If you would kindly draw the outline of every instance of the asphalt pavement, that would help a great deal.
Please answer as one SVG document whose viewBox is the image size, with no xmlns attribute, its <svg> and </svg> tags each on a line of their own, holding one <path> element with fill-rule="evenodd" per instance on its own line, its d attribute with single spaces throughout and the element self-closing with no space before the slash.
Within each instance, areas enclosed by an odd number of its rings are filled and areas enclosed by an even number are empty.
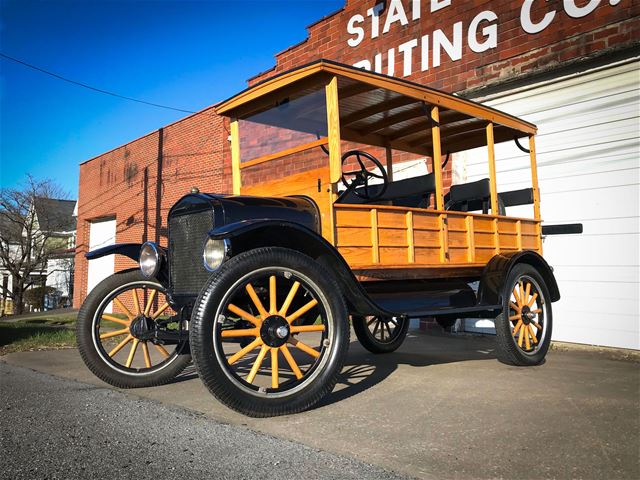
<svg viewBox="0 0 640 480">
<path fill-rule="evenodd" d="M 2 357 L 0 361 L 56 376 L 25 375 L 24 384 L 8 375 L 0 377 L 0 409 L 12 398 L 10 411 L 1 410 L 3 437 L 11 439 L 11 448 L 0 462 L 12 461 L 11 471 L 22 464 L 11 457 L 26 458 L 31 468 L 39 462 L 54 467 L 70 458 L 76 468 L 87 464 L 101 478 L 123 477 L 120 465 L 124 463 L 143 479 L 152 472 L 165 479 L 171 465 L 185 465 L 192 476 L 223 479 L 229 472 L 229 478 L 351 478 L 385 478 L 389 471 L 425 479 L 526 479 L 569 478 L 619 480 L 640 478 L 640 365 L 638 352 L 613 351 L 603 352 L 590 348 L 552 349 L 543 365 L 525 368 L 503 365 L 496 360 L 493 338 L 446 334 L 412 329 L 401 349 L 389 355 L 373 355 L 363 349 L 353 337 L 345 367 L 335 389 L 314 409 L 295 415 L 262 419 L 248 418 L 226 408 L 210 395 L 191 367 L 173 382 L 161 387 L 119 391 L 104 384 L 85 368 L 76 350 L 13 353 Z M 47 378 L 43 392 L 34 378 Z M 279 444 L 291 446 L 281 451 Z"/>
<path fill-rule="evenodd" d="M 132 397 L 110 389 L 67 380 L 0 362 L 0 477 L 8 479 L 69 479 L 134 478 L 138 480 L 170 478 L 182 479 L 288 479 L 315 478 L 338 479 L 399 479 L 404 477 L 364 463 L 256 432 L 246 428 L 214 421 L 201 414 L 149 400 Z"/>
</svg>

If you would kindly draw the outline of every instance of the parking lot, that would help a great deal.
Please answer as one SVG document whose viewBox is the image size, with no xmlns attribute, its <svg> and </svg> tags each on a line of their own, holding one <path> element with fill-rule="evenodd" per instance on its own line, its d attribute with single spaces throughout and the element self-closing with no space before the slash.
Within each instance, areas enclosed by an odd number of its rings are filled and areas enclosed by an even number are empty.
<svg viewBox="0 0 640 480">
<path fill-rule="evenodd" d="M 553 348 L 543 366 L 526 368 L 504 366 L 494 358 L 492 337 L 453 335 L 412 329 L 406 342 L 396 353 L 380 356 L 369 354 L 353 340 L 341 380 L 332 394 L 318 407 L 302 414 L 268 419 L 253 419 L 232 412 L 217 402 L 204 388 L 191 367 L 174 383 L 158 388 L 127 391 L 128 395 L 139 396 L 204 414 L 213 421 L 248 427 L 253 430 L 415 477 L 426 478 L 639 478 L 640 376 L 638 357 L 604 353 L 591 349 Z M 3 361 L 65 378 L 106 387 L 83 366 L 76 349 L 18 353 L 4 356 Z"/>
</svg>

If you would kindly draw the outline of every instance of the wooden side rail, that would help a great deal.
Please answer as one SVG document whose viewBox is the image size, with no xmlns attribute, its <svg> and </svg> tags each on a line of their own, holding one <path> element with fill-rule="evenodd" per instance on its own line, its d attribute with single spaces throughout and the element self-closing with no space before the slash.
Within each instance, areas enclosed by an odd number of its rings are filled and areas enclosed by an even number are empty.
<svg viewBox="0 0 640 480">
<path fill-rule="evenodd" d="M 352 268 L 362 269 L 377 268 L 381 266 L 438 268 L 460 266 L 485 265 L 496 253 L 526 250 L 540 250 L 539 221 L 529 219 L 480 214 L 385 206 L 335 204 L 335 245 Z"/>
</svg>

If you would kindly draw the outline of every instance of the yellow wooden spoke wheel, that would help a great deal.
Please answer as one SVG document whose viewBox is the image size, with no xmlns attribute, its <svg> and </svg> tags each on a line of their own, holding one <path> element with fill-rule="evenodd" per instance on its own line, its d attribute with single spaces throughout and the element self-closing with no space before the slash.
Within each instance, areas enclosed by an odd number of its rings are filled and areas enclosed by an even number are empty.
<svg viewBox="0 0 640 480">
<path fill-rule="evenodd" d="M 307 408 L 333 388 L 348 344 L 348 326 L 344 302 L 334 283 L 319 265 L 301 254 L 283 249 L 259 249 L 263 254 L 245 253 L 233 258 L 209 282 L 194 309 L 192 336 L 192 349 L 200 377 L 214 395 L 229 406 L 249 415 L 266 416 L 290 413 Z"/>
<path fill-rule="evenodd" d="M 505 286 L 503 300 L 503 312 L 496 320 L 496 331 L 498 343 L 498 357 L 507 363 L 519 365 L 534 365 L 540 363 L 544 358 L 549 347 L 552 322 L 551 304 L 547 300 L 549 296 L 544 280 L 534 267 L 527 264 L 519 264 L 514 267 Z"/>
<path fill-rule="evenodd" d="M 77 332 L 79 349 L 86 364 L 100 378 L 114 385 L 124 388 L 157 385 L 170 380 L 182 370 L 190 360 L 190 356 L 184 353 L 188 340 L 187 325 L 172 308 L 162 286 L 154 280 L 145 279 L 137 270 L 112 275 L 93 289 L 79 313 Z"/>
</svg>

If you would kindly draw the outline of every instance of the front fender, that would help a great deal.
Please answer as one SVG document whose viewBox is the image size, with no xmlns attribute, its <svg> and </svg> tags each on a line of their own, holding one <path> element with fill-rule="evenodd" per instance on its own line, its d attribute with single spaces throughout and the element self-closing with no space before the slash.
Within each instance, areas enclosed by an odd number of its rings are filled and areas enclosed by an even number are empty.
<svg viewBox="0 0 640 480">
<path fill-rule="evenodd" d="M 381 308 L 372 301 L 360 283 L 355 277 L 347 263 L 337 250 L 321 236 L 307 227 L 296 223 L 278 219 L 253 219 L 240 221 L 212 229 L 208 235 L 214 239 L 230 239 L 231 254 L 235 255 L 252 249 L 264 247 L 278 247 L 287 248 L 298 251 L 314 259 L 334 275 L 352 312 L 364 315 L 394 316 L 394 314 Z"/>
<path fill-rule="evenodd" d="M 88 260 L 92 260 L 113 254 L 118 254 L 123 255 L 137 262 L 139 261 L 140 251 L 142 244 L 136 243 L 120 243 L 103 247 L 86 253 L 85 256 Z"/>
<path fill-rule="evenodd" d="M 502 304 L 502 297 L 504 286 L 509 274 L 514 266 L 519 263 L 526 263 L 537 269 L 537 270 L 543 278 L 549 291 L 551 301 L 554 302 L 560 300 L 560 292 L 555 277 L 551 268 L 541 255 L 533 251 L 522 251 L 495 255 L 484 268 L 480 282 L 478 293 L 478 300 L 480 304 L 487 305 Z"/>
</svg>

